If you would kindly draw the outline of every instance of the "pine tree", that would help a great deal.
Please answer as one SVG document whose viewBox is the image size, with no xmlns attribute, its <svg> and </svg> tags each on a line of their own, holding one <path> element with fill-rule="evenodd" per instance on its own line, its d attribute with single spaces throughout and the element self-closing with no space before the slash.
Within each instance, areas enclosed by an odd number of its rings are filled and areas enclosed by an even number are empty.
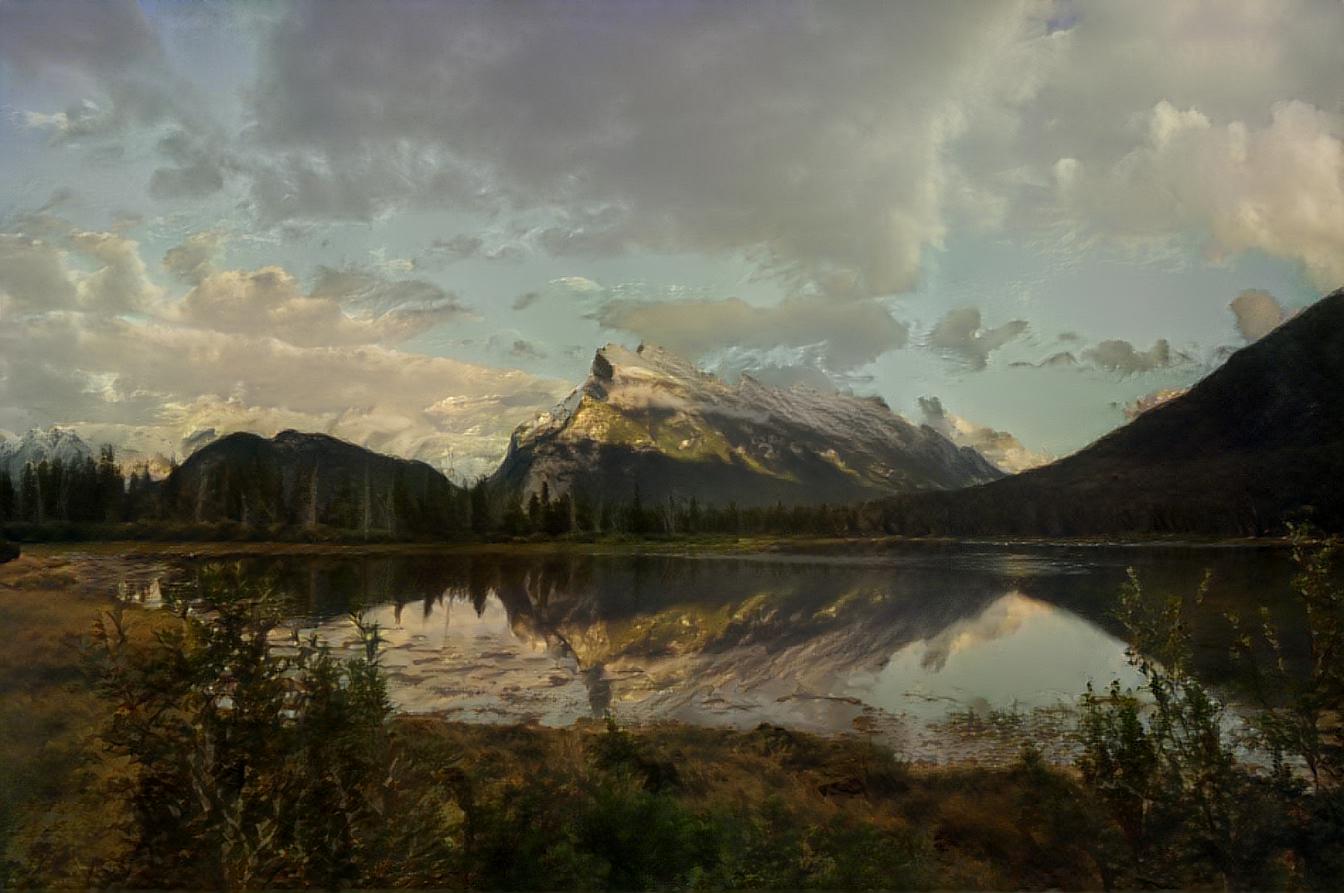
<svg viewBox="0 0 1344 893">
<path fill-rule="evenodd" d="M 18 511 L 17 496 L 10 473 L 7 469 L 0 468 L 0 521 L 7 521 L 16 520 Z"/>
<path fill-rule="evenodd" d="M 41 493 L 36 469 L 32 463 L 27 463 L 23 469 L 20 487 L 20 511 L 24 520 L 31 522 L 40 522 L 42 514 Z"/>
<path fill-rule="evenodd" d="M 115 521 L 122 516 L 122 505 L 125 489 L 125 482 L 116 461 L 115 450 L 111 445 L 105 445 L 101 448 L 96 470 L 96 488 L 95 511 L 99 520 Z"/>
<path fill-rule="evenodd" d="M 636 534 L 643 534 L 647 532 L 647 517 L 644 510 L 639 485 L 635 484 L 633 499 L 629 511 L 629 521 L 627 525 L 629 531 Z"/>
<path fill-rule="evenodd" d="M 317 528 L 319 520 L 318 503 L 319 481 L 319 471 L 316 461 L 311 470 L 308 483 L 307 504 L 305 515 L 305 525 L 310 529 Z"/>
<path fill-rule="evenodd" d="M 472 530 L 478 535 L 487 535 L 492 529 L 490 513 L 490 506 L 487 479 L 483 476 L 477 480 L 470 493 L 470 522 Z"/>
<path fill-rule="evenodd" d="M 541 528 L 542 524 L 542 504 L 538 493 L 534 492 L 529 498 L 527 504 L 527 518 L 530 529 L 535 532 Z"/>
</svg>

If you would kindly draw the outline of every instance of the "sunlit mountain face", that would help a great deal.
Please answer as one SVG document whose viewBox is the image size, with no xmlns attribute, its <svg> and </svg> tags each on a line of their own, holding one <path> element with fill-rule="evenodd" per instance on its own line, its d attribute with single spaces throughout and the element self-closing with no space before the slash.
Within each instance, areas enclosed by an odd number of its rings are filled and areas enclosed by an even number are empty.
<svg viewBox="0 0 1344 893">
<path fill-rule="evenodd" d="M 786 388 L 772 387 L 745 375 L 733 385 L 658 346 L 643 344 L 635 352 L 610 344 L 596 352 L 589 377 L 557 407 L 518 427 L 493 484 L 524 499 L 546 487 L 548 494 L 575 493 L 589 500 L 624 502 L 637 490 L 658 505 L 672 498 L 720 505 L 837 504 L 917 489 L 953 489 L 999 479 L 1004 473 L 973 447 L 959 446 L 931 427 L 911 425 L 877 398 L 858 398 L 796 384 Z"/>
<path fill-rule="evenodd" d="M 1338 4 L 1004 2 L 990 5 L 779 3 L 500 4 L 358 3 L 193 4 L 56 1 L 0 3 L 0 172 L 0 433 L 69 428 L 95 450 L 106 441 L 161 475 L 172 462 L 231 432 L 317 431 L 470 478 L 496 469 L 517 426 L 554 406 L 585 376 L 598 345 L 656 343 L 723 379 L 882 399 L 893 411 L 1011 472 L 1076 451 L 1142 409 L 1191 384 L 1344 280 L 1344 159 L 1337 78 L 1344 14 Z"/>
</svg>

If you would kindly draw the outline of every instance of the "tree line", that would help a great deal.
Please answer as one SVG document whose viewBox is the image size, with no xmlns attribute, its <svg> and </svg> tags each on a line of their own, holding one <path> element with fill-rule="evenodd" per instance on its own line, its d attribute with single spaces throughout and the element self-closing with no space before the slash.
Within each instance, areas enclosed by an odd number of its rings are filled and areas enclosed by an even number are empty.
<svg viewBox="0 0 1344 893">
<path fill-rule="evenodd" d="M 148 529 L 215 528 L 217 535 L 285 534 L 302 531 L 368 539 L 614 536 L 649 537 L 700 535 L 792 535 L 845 536 L 872 532 L 859 505 L 796 505 L 747 506 L 701 503 L 696 497 L 647 499 L 636 482 L 625 498 L 572 490 L 553 495 L 548 481 L 526 496 L 483 477 L 462 487 L 428 468 L 398 465 L 392 472 L 313 464 L 287 470 L 264 461 L 226 462 L 179 480 L 176 462 L 166 480 L 153 480 L 147 464 L 125 473 L 112 446 L 104 445 L 97 456 L 66 462 L 58 458 L 27 464 L 16 477 L 0 468 L 0 522 L 29 535 L 41 534 L 33 528 L 78 525 L 134 524 Z"/>
<path fill-rule="evenodd" d="M 154 485 L 146 465 L 127 477 L 117 462 L 112 446 L 103 446 L 96 460 L 92 456 L 67 462 L 57 458 L 26 464 L 16 477 L 6 468 L 0 468 L 0 522 L 55 523 L 122 522 L 137 520 L 152 507 Z"/>
<path fill-rule="evenodd" d="M 711 534 L 728 535 L 762 534 L 840 536 L 865 533 L 866 527 L 860 505 L 803 505 L 739 506 L 734 500 L 724 505 L 701 503 L 695 496 L 653 500 L 645 498 L 636 482 L 627 498 L 598 497 L 576 489 L 552 497 L 548 481 L 525 498 L 506 491 L 499 491 L 484 477 L 471 486 L 472 528 L 477 534 L 514 536 L 625 535 L 639 537 Z"/>
</svg>

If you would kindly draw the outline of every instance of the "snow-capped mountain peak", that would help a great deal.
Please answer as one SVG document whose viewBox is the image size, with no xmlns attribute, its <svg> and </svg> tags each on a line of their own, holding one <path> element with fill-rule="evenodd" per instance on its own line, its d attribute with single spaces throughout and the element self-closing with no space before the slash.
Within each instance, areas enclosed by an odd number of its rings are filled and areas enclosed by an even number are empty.
<svg viewBox="0 0 1344 893">
<path fill-rule="evenodd" d="M 745 375 L 732 384 L 657 346 L 646 344 L 634 351 L 612 344 L 597 350 L 588 378 L 559 405 L 517 428 L 497 479 L 528 494 L 547 481 L 553 494 L 577 488 L 626 499 L 637 482 L 646 496 L 695 496 L 703 501 L 757 504 L 768 502 L 841 502 L 912 489 L 959 487 L 996 479 L 1001 473 L 975 451 L 957 447 L 932 429 L 916 426 L 891 411 L 881 399 L 825 392 L 804 386 L 777 389 Z"/>
<path fill-rule="evenodd" d="M 56 426 L 44 429 L 32 428 L 20 437 L 11 437 L 0 439 L 0 470 L 6 470 L 14 479 L 21 475 L 26 465 L 59 460 L 64 464 L 79 462 L 94 455 L 94 450 L 72 429 Z"/>
</svg>

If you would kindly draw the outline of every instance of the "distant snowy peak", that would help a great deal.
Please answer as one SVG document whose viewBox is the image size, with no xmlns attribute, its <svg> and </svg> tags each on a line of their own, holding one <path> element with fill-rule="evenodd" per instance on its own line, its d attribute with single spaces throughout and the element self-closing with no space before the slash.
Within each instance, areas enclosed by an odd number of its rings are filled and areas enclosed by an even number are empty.
<svg viewBox="0 0 1344 893">
<path fill-rule="evenodd" d="M 825 392 L 807 386 L 771 387 L 745 374 L 733 384 L 658 346 L 646 344 L 634 351 L 612 344 L 597 350 L 588 378 L 560 404 L 517 428 L 497 479 L 529 493 L 546 480 L 557 493 L 574 484 L 599 491 L 640 486 L 656 492 L 752 502 L 786 501 L 809 502 L 834 501 L 920 488 L 952 488 L 994 480 L 1002 474 L 974 450 L 959 448 L 931 428 L 916 426 L 893 412 L 880 398 Z"/>
<path fill-rule="evenodd" d="M 20 437 L 10 437 L 0 440 L 0 467 L 14 477 L 21 475 L 26 465 L 59 460 L 64 464 L 79 462 L 94 456 L 94 450 L 72 429 L 53 426 L 46 429 L 33 428 Z"/>
</svg>

